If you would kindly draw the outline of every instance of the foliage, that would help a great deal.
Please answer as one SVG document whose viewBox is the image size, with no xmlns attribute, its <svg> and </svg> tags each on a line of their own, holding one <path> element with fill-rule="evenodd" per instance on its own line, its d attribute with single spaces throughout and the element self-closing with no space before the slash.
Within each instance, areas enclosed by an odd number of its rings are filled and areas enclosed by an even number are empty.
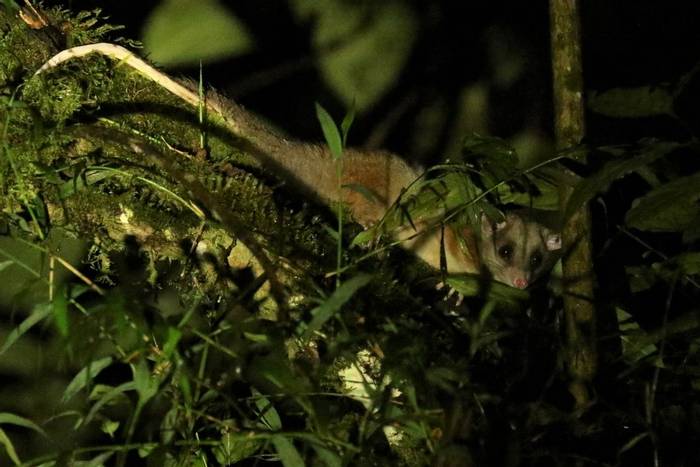
<svg viewBox="0 0 700 467">
<path fill-rule="evenodd" d="M 632 144 L 573 149 L 532 165 L 523 164 L 517 152 L 502 139 L 474 135 L 464 140 L 462 158 L 430 169 L 405 195 L 382 223 L 363 233 L 351 225 L 333 230 L 333 216 L 321 207 L 306 207 L 262 172 L 244 144 L 137 74 L 103 57 L 83 57 L 37 78 L 31 74 L 58 48 L 52 40 L 29 31 L 16 15 L 0 7 L 0 121 L 2 133 L 0 167 L 0 276 L 4 282 L 3 303 L 0 355 L 2 371 L 15 377 L 2 392 L 0 440 L 8 463 L 31 465 L 106 465 L 227 465 L 242 461 L 275 461 L 284 465 L 569 465 L 576 460 L 592 464 L 639 465 L 657 457 L 662 465 L 680 451 L 689 465 L 700 458 L 693 441 L 698 435 L 698 239 L 699 235 L 697 146 L 683 141 L 642 140 Z M 560 369 L 557 280 L 525 293 L 479 277 L 449 277 L 444 280 L 466 297 L 448 299 L 434 287 L 439 280 L 386 243 L 383 229 L 427 219 L 474 229 L 483 210 L 496 219 L 501 205 L 518 206 L 555 224 L 556 188 L 561 182 L 576 185 L 566 215 L 588 201 L 612 229 L 598 228 L 599 306 L 609 321 L 603 324 L 601 375 L 596 383 L 598 400 L 586 413 L 572 414 L 566 374 Z M 592 108 L 619 117 L 645 116 L 670 106 L 676 93 L 652 94 L 648 103 L 637 91 L 617 91 Z M 113 30 L 89 14 L 47 10 L 52 24 L 70 23 L 64 42 L 75 45 L 97 41 Z M 351 118 L 338 127 L 320 110 L 323 134 L 340 157 Z M 271 278 L 260 264 L 259 250 L 277 265 L 273 273 L 287 295 L 282 303 L 271 294 Z M 343 282 L 336 288 L 327 274 L 340 268 L 333 252 L 336 245 L 352 245 L 342 250 Z M 566 178 L 558 163 L 576 170 L 580 177 Z M 328 28 L 328 18 L 319 20 L 319 35 Z M 238 237 L 231 220 L 251 237 Z M 589 163 L 581 165 L 579 153 L 588 152 Z M 208 145 L 199 147 L 203 131 Z M 306 5 L 306 14 L 321 14 Z M 402 59 L 394 57 L 393 73 Z"/>
<path fill-rule="evenodd" d="M 314 51 L 318 56 L 318 63 L 326 81 L 347 106 L 354 105 L 360 111 L 364 111 L 379 99 L 389 88 L 401 72 L 413 45 L 417 26 L 413 11 L 404 3 L 395 1 L 379 2 L 358 2 L 350 3 L 339 0 L 295 0 L 290 3 L 298 17 L 305 22 L 314 21 L 313 38 Z M 384 52 L 380 55 L 374 52 L 380 49 Z"/>
<path fill-rule="evenodd" d="M 227 10 L 214 0 L 161 1 L 151 15 L 144 33 L 144 47 L 155 62 L 164 65 L 190 65 L 202 62 L 208 62 L 247 52 L 252 46 L 252 40 L 242 24 L 237 18 L 229 14 Z"/>
</svg>

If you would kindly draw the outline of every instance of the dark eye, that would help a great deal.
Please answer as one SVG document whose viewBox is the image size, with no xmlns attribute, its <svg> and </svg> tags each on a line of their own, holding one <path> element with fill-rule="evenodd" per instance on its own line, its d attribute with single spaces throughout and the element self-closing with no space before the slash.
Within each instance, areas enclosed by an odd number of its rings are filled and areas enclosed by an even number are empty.
<svg viewBox="0 0 700 467">
<path fill-rule="evenodd" d="M 507 244 L 509 245 L 504 245 L 499 248 L 498 250 L 498 254 L 501 258 L 505 260 L 509 260 L 511 258 L 513 251 L 512 245 Z"/>
<path fill-rule="evenodd" d="M 541 252 L 537 251 L 532 254 L 530 258 L 530 266 L 532 270 L 534 270 L 538 268 L 541 264 L 543 259 L 542 254 Z"/>
</svg>

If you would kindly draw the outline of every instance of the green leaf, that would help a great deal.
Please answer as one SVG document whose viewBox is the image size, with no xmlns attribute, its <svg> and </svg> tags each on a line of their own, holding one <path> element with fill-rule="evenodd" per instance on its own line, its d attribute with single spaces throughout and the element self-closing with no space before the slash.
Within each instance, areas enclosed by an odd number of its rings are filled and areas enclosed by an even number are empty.
<svg viewBox="0 0 700 467">
<path fill-rule="evenodd" d="M 364 230 L 360 232 L 355 236 L 351 242 L 350 247 L 361 246 L 368 247 L 371 243 L 377 239 L 377 233 L 374 229 L 370 228 L 371 229 Z"/>
<path fill-rule="evenodd" d="M 658 232 L 677 232 L 682 231 L 691 226 L 695 218 L 700 215 L 700 206 L 698 202 L 700 198 L 700 174 L 695 174 L 690 176 L 678 178 L 668 183 L 661 185 L 639 199 L 635 200 L 634 207 L 627 212 L 625 220 L 629 226 L 642 230 Z"/>
<path fill-rule="evenodd" d="M 85 284 L 75 284 L 77 285 L 73 285 L 70 289 L 70 299 L 74 299 L 73 300 L 77 299 L 82 295 L 93 290 L 92 288 Z"/>
<path fill-rule="evenodd" d="M 690 220 L 686 229 L 684 230 L 682 239 L 684 243 L 691 243 L 700 240 L 700 215 L 697 215 L 694 219 Z"/>
<path fill-rule="evenodd" d="M 140 458 L 145 458 L 151 455 L 160 445 L 157 443 L 145 443 L 140 445 L 137 451 Z M 198 465 L 202 465 L 202 467 L 206 467 L 206 464 L 200 462 L 200 464 L 189 464 L 195 467 Z"/>
<path fill-rule="evenodd" d="M 14 264 L 14 261 L 10 260 L 5 260 L 7 261 L 0 262 L 0 271 L 2 271 L 11 265 Z"/>
<path fill-rule="evenodd" d="M 91 361 L 74 377 L 66 388 L 61 399 L 61 403 L 65 403 L 81 390 L 101 372 L 105 368 L 109 366 L 112 362 L 112 357 L 105 357 L 98 360 Z"/>
<path fill-rule="evenodd" d="M 659 281 L 659 277 L 653 268 L 636 266 L 626 266 L 625 270 L 628 277 L 630 291 L 633 295 L 649 289 Z"/>
<path fill-rule="evenodd" d="M 115 453 L 114 451 L 109 451 L 111 452 L 106 452 L 99 454 L 91 459 L 80 463 L 76 463 L 76 467 L 103 467 L 109 458 L 113 457 Z"/>
<path fill-rule="evenodd" d="M 314 15 L 313 45 L 319 58 L 320 69 L 325 81 L 348 107 L 354 102 L 358 111 L 364 111 L 377 102 L 396 82 L 410 54 L 417 35 L 418 22 L 414 12 L 406 2 L 349 2 L 342 0 L 296 0 L 290 4 L 298 15 L 307 18 Z"/>
<path fill-rule="evenodd" d="M 51 315 L 52 307 L 50 303 L 43 303 L 35 306 L 31 314 L 27 318 L 8 334 L 7 338 L 0 349 L 0 355 L 4 354 L 19 338 L 36 324 Z"/>
<path fill-rule="evenodd" d="M 305 467 L 305 464 L 301 456 L 291 440 L 284 436 L 278 435 L 272 436 L 272 442 L 284 467 Z"/>
<path fill-rule="evenodd" d="M 143 43 L 152 60 L 162 65 L 171 66 L 197 65 L 201 62 L 211 62 L 232 56 L 244 54 L 253 48 L 253 40 L 243 24 L 225 7 L 218 0 L 164 0 L 154 9 L 147 21 L 143 36 Z"/>
<path fill-rule="evenodd" d="M 518 156 L 514 148 L 506 141 L 501 138 L 477 135 L 475 134 L 464 141 L 462 145 L 462 153 L 466 162 L 479 161 L 484 166 L 492 172 L 497 180 L 503 180 L 508 178 L 518 172 Z"/>
<path fill-rule="evenodd" d="M 86 187 L 94 184 L 105 179 L 119 175 L 117 172 L 106 170 L 87 170 L 77 175 L 72 179 L 62 183 L 59 190 L 60 199 L 66 199 L 85 188 Z"/>
<path fill-rule="evenodd" d="M 268 398 L 267 398 L 254 387 L 251 387 L 251 392 L 254 397 L 254 401 L 256 406 L 260 412 L 262 421 L 263 421 L 268 429 L 272 431 L 278 431 L 282 429 L 282 423 L 278 413 Z"/>
<path fill-rule="evenodd" d="M 253 333 L 245 331 L 244 330 L 243 335 L 247 340 L 248 340 L 252 342 L 266 344 L 270 343 L 270 338 L 267 334 L 259 333 Z"/>
<path fill-rule="evenodd" d="M 679 266 L 683 273 L 689 275 L 693 275 L 700 274 L 700 252 L 687 252 L 679 255 L 671 260 Z"/>
<path fill-rule="evenodd" d="M 182 336 L 182 332 L 178 329 L 172 326 L 167 328 L 167 333 L 166 340 L 163 346 L 163 354 L 167 357 L 171 357 L 176 349 L 179 342 Z"/>
<path fill-rule="evenodd" d="M 340 236 L 338 231 L 330 226 L 326 225 L 321 226 L 327 234 L 336 242 L 340 241 Z"/>
<path fill-rule="evenodd" d="M 491 282 L 485 285 L 483 279 L 480 275 L 462 274 L 448 276 L 445 281 L 448 285 L 459 293 L 466 297 L 471 297 L 478 296 L 488 300 L 494 300 L 499 303 L 506 305 L 516 305 L 527 299 L 529 295 L 527 291 L 514 288 L 499 282 Z"/>
<path fill-rule="evenodd" d="M 177 378 L 177 382 L 182 394 L 184 400 L 187 404 L 191 404 L 193 400 L 192 388 L 190 380 L 186 372 L 181 372 Z"/>
<path fill-rule="evenodd" d="M 33 422 L 23 417 L 10 413 L 0 413 L 0 425 L 8 424 L 10 425 L 14 425 L 30 429 L 48 438 L 48 437 L 44 430 Z M 16 452 L 13 444 L 2 428 L 0 428 L 0 444 L 5 445 L 5 450 L 8 456 L 18 466 L 21 462 Z"/>
<path fill-rule="evenodd" d="M 463 381 L 463 378 L 451 368 L 441 367 L 437 367 L 433 368 L 429 368 L 425 374 L 426 379 L 432 386 L 439 387 L 450 393 L 454 392 L 456 385 L 452 383 Z"/>
<path fill-rule="evenodd" d="M 256 378 L 260 378 L 273 384 L 282 392 L 289 395 L 298 393 L 306 389 L 304 380 L 296 376 L 290 367 L 287 356 L 279 353 L 272 353 L 268 355 L 256 357 L 252 362 L 251 374 Z"/>
<path fill-rule="evenodd" d="M 341 124 L 341 128 L 342 138 L 343 147 L 346 147 L 347 143 L 347 137 L 355 117 L 355 104 L 354 100 L 352 105 L 346 114 Z"/>
<path fill-rule="evenodd" d="M 54 321 L 61 336 L 65 338 L 69 335 L 68 303 L 67 294 L 65 287 L 59 289 L 54 297 L 52 304 L 52 312 Z"/>
<path fill-rule="evenodd" d="M 645 432 L 640 433 L 633 437 L 627 442 L 618 449 L 618 455 L 625 453 L 631 449 L 642 441 L 650 436 L 650 433 L 647 431 L 643 431 Z"/>
<path fill-rule="evenodd" d="M 631 315 L 624 310 L 618 307 L 616 311 L 621 336 L 622 352 L 624 360 L 629 364 L 637 362 L 656 352 L 658 348 L 650 340 L 647 333 L 643 331 Z"/>
<path fill-rule="evenodd" d="M 88 425 L 99 412 L 101 408 L 116 398 L 128 391 L 134 390 L 137 386 L 133 381 L 129 381 L 111 389 L 103 394 L 100 398 L 91 408 L 86 417 L 82 421 L 80 425 L 84 426 Z"/>
<path fill-rule="evenodd" d="M 650 117 L 660 115 L 674 115 L 673 109 L 674 97 L 666 88 L 643 86 L 632 88 L 616 88 L 600 93 L 593 93 L 589 96 L 588 103 L 589 108 L 597 113 L 615 118 L 633 118 Z"/>
<path fill-rule="evenodd" d="M 156 394 L 159 386 L 159 382 L 157 378 L 151 374 L 147 364 L 144 360 L 140 360 L 136 365 L 132 364 L 131 366 L 134 380 L 135 388 L 139 396 L 139 404 L 143 405 Z"/>
<path fill-rule="evenodd" d="M 160 431 L 160 441 L 162 445 L 168 445 L 173 442 L 178 431 L 178 424 L 181 414 L 188 409 L 179 404 L 173 404 L 163 417 L 159 427 Z"/>
<path fill-rule="evenodd" d="M 233 465 L 240 461 L 249 457 L 256 453 L 264 444 L 261 439 L 251 438 L 236 432 L 234 427 L 230 430 L 227 430 L 222 436 L 219 444 L 213 447 L 212 451 L 219 465 Z"/>
<path fill-rule="evenodd" d="M 323 326 L 330 318 L 334 316 L 349 299 L 361 288 L 368 284 L 372 277 L 370 274 L 359 274 L 344 282 L 334 291 L 332 295 L 319 306 L 314 309 L 311 313 L 313 317 L 304 333 L 304 338 L 310 338 L 312 334 Z"/>
<path fill-rule="evenodd" d="M 118 421 L 108 419 L 104 419 L 101 424 L 100 428 L 102 432 L 110 436 L 110 438 L 113 438 L 116 432 L 120 425 L 120 422 Z"/>
<path fill-rule="evenodd" d="M 16 466 L 17 465 L 22 464 L 14 448 L 14 446 L 9 438 L 6 434 L 5 431 L 0 428 L 0 444 L 5 445 L 5 450 L 8 456 Z"/>
<path fill-rule="evenodd" d="M 20 6 L 17 4 L 16 0 L 3 0 L 2 2 L 6 9 L 13 12 L 20 10 Z M 18 104 L 13 102 L 13 104 L 17 105 Z M 8 97 L 6 96 L 2 96 L 6 98 Z"/>
<path fill-rule="evenodd" d="M 342 467 L 343 463 L 341 457 L 330 449 L 317 443 L 312 443 L 312 447 L 316 452 L 323 465 L 327 467 Z"/>
<path fill-rule="evenodd" d="M 681 146 L 677 143 L 657 142 L 652 142 L 643 147 L 640 153 L 633 156 L 614 160 L 605 164 L 602 169 L 584 179 L 574 188 L 565 211 L 564 220 L 566 220 L 577 210 L 597 194 L 606 190 L 612 182 L 658 159 L 667 155 Z"/>
<path fill-rule="evenodd" d="M 19 426 L 30 429 L 46 437 L 49 437 L 44 430 L 32 421 L 20 416 L 10 413 L 4 412 L 0 414 L 0 425 L 9 424 Z"/>
<path fill-rule="evenodd" d="M 315 103 L 317 118 L 321 125 L 325 140 L 330 149 L 333 159 L 337 160 L 341 157 L 343 148 L 342 141 L 338 128 L 332 118 L 324 108 L 320 104 Z"/>
</svg>

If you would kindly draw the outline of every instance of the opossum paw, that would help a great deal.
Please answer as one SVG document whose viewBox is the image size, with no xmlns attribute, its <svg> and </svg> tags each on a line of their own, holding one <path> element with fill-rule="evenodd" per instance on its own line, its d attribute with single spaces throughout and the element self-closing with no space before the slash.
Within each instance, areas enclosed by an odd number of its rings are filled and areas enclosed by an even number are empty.
<svg viewBox="0 0 700 467">
<path fill-rule="evenodd" d="M 459 292 L 454 288 L 450 286 L 444 282 L 440 281 L 436 286 L 436 290 L 441 290 L 447 287 L 447 292 L 443 298 L 444 301 L 449 301 L 455 294 L 457 298 L 455 305 L 457 308 L 461 305 L 464 299 L 464 295 Z"/>
</svg>

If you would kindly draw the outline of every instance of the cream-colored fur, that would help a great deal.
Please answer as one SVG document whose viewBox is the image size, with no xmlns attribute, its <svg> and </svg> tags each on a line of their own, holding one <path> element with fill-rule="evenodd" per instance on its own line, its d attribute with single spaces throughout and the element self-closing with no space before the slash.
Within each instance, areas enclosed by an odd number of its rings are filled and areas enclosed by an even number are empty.
<svg viewBox="0 0 700 467">
<path fill-rule="evenodd" d="M 343 154 L 342 180 L 339 187 L 334 161 L 327 147 L 288 139 L 279 135 L 236 103 L 214 94 L 206 98 L 207 114 L 217 123 L 252 145 L 261 161 L 326 203 L 341 201 L 347 206 L 354 220 L 366 227 L 378 223 L 403 192 L 420 175 L 398 156 L 384 151 L 348 149 Z M 447 273 L 478 273 L 481 267 L 480 255 L 495 278 L 511 285 L 519 286 L 530 283 L 534 277 L 523 272 L 523 260 L 504 265 L 497 256 L 496 241 L 505 237 L 524 247 L 517 252 L 523 259 L 546 243 L 545 233 L 540 226 L 514 214 L 507 216 L 505 225 L 509 228 L 483 230 L 484 242 L 471 230 L 456 232 L 448 225 L 443 229 L 438 226 L 420 222 L 415 231 L 412 226 L 403 226 L 394 233 L 396 240 L 404 240 L 401 244 L 436 269 L 440 267 L 441 248 L 445 250 Z M 36 73 L 41 73 L 71 59 L 95 53 L 111 57 L 122 66 L 128 66 L 196 108 L 200 105 L 200 96 L 193 90 L 156 69 L 128 50 L 115 44 L 97 43 L 64 50 L 47 61 Z M 371 198 L 359 190 L 348 188 L 359 185 L 371 193 Z"/>
</svg>

